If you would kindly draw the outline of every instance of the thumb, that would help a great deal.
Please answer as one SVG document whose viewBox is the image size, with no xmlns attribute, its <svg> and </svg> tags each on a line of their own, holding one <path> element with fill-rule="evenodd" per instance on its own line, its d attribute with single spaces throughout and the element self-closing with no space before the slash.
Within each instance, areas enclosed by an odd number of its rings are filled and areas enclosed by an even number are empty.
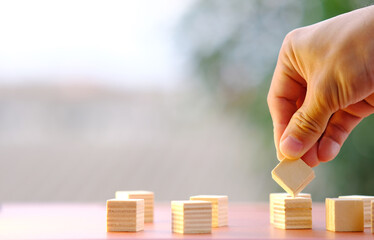
<svg viewBox="0 0 374 240">
<path fill-rule="evenodd" d="M 331 115 L 331 111 L 324 107 L 315 100 L 314 101 L 310 101 L 306 98 L 302 106 L 294 113 L 287 126 L 281 138 L 279 147 L 281 152 L 286 158 L 291 159 L 298 159 L 302 157 L 318 140 L 322 134 L 325 130 L 328 122 Z"/>
</svg>

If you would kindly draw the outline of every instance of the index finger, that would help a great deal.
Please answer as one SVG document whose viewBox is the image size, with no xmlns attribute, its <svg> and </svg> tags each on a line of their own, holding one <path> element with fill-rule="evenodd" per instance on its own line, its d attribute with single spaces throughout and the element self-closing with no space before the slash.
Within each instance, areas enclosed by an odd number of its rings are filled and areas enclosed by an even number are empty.
<svg viewBox="0 0 374 240">
<path fill-rule="evenodd" d="M 306 90 L 306 84 L 304 79 L 300 76 L 287 56 L 283 55 L 281 51 L 276 68 L 275 69 L 267 99 L 268 105 L 273 122 L 274 138 L 275 145 L 277 152 L 278 159 L 283 161 L 284 157 L 279 150 L 279 145 L 280 139 L 290 120 L 294 113 L 296 112 L 300 105 L 300 101 L 303 101 Z"/>
</svg>

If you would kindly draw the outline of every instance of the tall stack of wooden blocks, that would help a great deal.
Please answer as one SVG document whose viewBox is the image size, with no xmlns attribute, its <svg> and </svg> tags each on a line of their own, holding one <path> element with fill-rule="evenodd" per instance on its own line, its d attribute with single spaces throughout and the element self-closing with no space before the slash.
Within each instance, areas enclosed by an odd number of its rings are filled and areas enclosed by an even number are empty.
<svg viewBox="0 0 374 240">
<path fill-rule="evenodd" d="M 343 232 L 364 231 L 364 214 L 363 201 L 358 199 L 333 198 L 326 198 L 326 229 L 330 231 L 339 232 Z"/>
<path fill-rule="evenodd" d="M 345 196 L 339 196 L 339 198 L 352 199 L 356 199 L 363 200 L 364 208 L 364 227 L 371 227 L 371 216 L 372 218 L 371 209 L 371 201 L 374 200 L 374 196 L 353 195 L 352 195 L 349 195 Z"/>
<path fill-rule="evenodd" d="M 115 199 L 107 200 L 107 232 L 135 232 L 144 230 L 144 199 L 131 199 L 123 200 Z"/>
<path fill-rule="evenodd" d="M 275 210 L 273 205 L 274 199 L 285 198 L 289 198 L 292 196 L 287 193 L 272 193 L 269 195 L 270 209 L 269 208 L 270 216 L 270 223 L 273 224 L 274 222 L 274 210 Z M 307 198 L 311 199 L 311 194 L 307 193 L 300 193 L 299 192 L 298 197 Z"/>
<path fill-rule="evenodd" d="M 274 227 L 282 229 L 308 229 L 312 228 L 312 201 L 310 197 L 292 197 L 287 195 L 281 194 L 283 195 L 273 195 L 271 201 L 271 220 Z"/>
<path fill-rule="evenodd" d="M 228 224 L 228 196 L 218 195 L 198 195 L 196 196 L 192 196 L 191 195 L 190 200 L 195 200 L 208 201 L 212 203 L 212 227 L 220 227 L 227 226 Z"/>
<path fill-rule="evenodd" d="M 117 200 L 118 199 L 143 199 L 144 201 L 144 219 L 145 223 L 151 223 L 153 222 L 154 214 L 154 193 L 149 191 L 117 191 L 115 195 Z"/>
<path fill-rule="evenodd" d="M 212 203 L 207 201 L 171 201 L 172 215 L 172 231 L 176 233 L 190 234 L 194 234 L 211 233 L 212 225 Z"/>
</svg>

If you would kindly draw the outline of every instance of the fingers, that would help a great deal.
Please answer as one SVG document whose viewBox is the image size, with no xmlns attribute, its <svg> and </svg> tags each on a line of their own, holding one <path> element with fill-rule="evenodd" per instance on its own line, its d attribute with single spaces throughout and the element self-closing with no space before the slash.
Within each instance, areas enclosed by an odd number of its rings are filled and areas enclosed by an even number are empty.
<svg viewBox="0 0 374 240">
<path fill-rule="evenodd" d="M 285 66 L 284 60 L 280 57 L 276 68 L 273 77 L 267 100 L 271 116 L 273 121 L 274 133 L 274 140 L 277 151 L 277 156 L 279 160 L 283 160 L 284 157 L 279 150 L 279 145 L 280 139 L 290 120 L 295 111 L 297 111 L 298 106 L 296 105 L 302 101 L 303 101 L 305 94 L 305 89 L 300 82 L 302 80 L 296 71 L 289 70 L 291 69 Z"/>
<path fill-rule="evenodd" d="M 325 132 L 319 143 L 318 150 L 318 155 L 319 161 L 324 162 L 334 159 L 339 152 L 343 144 L 351 132 L 359 123 L 363 118 L 370 115 L 374 113 L 374 107 L 364 100 L 345 108 L 347 109 L 337 111 L 330 120 Z"/>
<path fill-rule="evenodd" d="M 307 151 L 301 158 L 305 163 L 311 167 L 315 167 L 315 166 L 319 165 L 320 162 L 318 158 L 318 143 L 317 143 L 313 145 L 312 148 Z"/>
<path fill-rule="evenodd" d="M 287 158 L 292 159 L 298 159 L 302 157 L 318 140 L 326 128 L 327 124 L 332 113 L 331 112 L 328 107 L 324 107 L 315 96 L 311 95 L 308 91 L 305 100 L 303 104 L 293 115 L 290 121 L 281 138 L 280 145 L 279 145 L 281 153 Z"/>
<path fill-rule="evenodd" d="M 361 117 L 358 117 L 351 114 L 342 110 L 337 111 L 330 120 L 325 132 L 319 143 L 318 150 L 318 155 L 319 161 L 324 162 L 329 161 L 335 158 L 339 152 L 344 142 L 352 131 L 362 119 Z"/>
<path fill-rule="evenodd" d="M 274 98 L 269 106 L 271 114 L 273 121 L 274 140 L 277 152 L 277 156 L 279 160 L 283 160 L 285 158 L 281 153 L 279 149 L 279 142 L 282 135 L 288 124 L 289 119 L 292 117 L 293 112 L 297 110 L 295 103 L 294 101 L 288 100 L 284 98 Z"/>
<path fill-rule="evenodd" d="M 278 88 L 282 88 L 277 85 L 279 84 L 283 84 L 279 82 L 287 81 L 291 82 L 287 85 L 294 90 L 292 94 L 296 92 L 300 92 L 301 88 L 299 84 L 295 83 L 292 79 L 286 79 L 286 76 L 281 76 L 278 81 L 273 81 L 271 88 L 272 88 L 269 93 L 268 98 L 268 102 L 269 108 L 273 122 L 274 134 L 274 140 L 277 151 L 278 159 L 283 161 L 284 157 L 279 150 L 279 142 L 282 135 L 287 126 L 289 121 L 294 113 L 297 109 L 297 104 L 296 106 L 297 99 L 292 99 L 295 97 L 290 94 L 287 94 L 287 91 Z M 280 92 L 278 94 L 274 93 L 278 91 Z"/>
<path fill-rule="evenodd" d="M 374 94 L 372 94 L 366 98 L 362 101 L 359 102 L 355 104 L 352 104 L 343 110 L 355 116 L 362 117 L 366 117 L 372 114 L 373 113 L 374 105 Z"/>
<path fill-rule="evenodd" d="M 321 162 L 325 162 L 334 159 L 339 152 L 342 146 L 349 135 L 352 131 L 359 123 L 363 118 L 370 115 L 374 113 L 374 108 L 370 103 L 369 105 L 370 100 L 365 100 L 352 105 L 351 105 L 345 109 L 337 112 L 331 117 L 324 133 L 320 140 L 316 143 L 301 157 L 308 165 L 312 167 L 317 166 Z"/>
<path fill-rule="evenodd" d="M 318 144 L 318 161 L 323 162 L 329 161 L 335 158 L 339 152 L 344 142 L 352 131 L 362 119 L 361 117 L 355 116 L 343 110 L 340 110 L 332 116 L 324 133 Z"/>
</svg>

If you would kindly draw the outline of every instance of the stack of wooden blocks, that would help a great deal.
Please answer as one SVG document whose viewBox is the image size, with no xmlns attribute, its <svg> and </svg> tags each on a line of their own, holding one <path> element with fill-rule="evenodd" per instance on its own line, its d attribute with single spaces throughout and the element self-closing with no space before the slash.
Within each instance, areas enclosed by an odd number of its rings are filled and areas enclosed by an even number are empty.
<svg viewBox="0 0 374 240">
<path fill-rule="evenodd" d="M 364 215 L 364 227 L 371 227 L 372 221 L 371 219 L 372 217 L 371 211 L 372 213 L 371 205 L 371 201 L 374 200 L 374 196 L 353 195 L 347 195 L 349 196 L 339 196 L 339 198 L 350 199 L 356 199 L 361 200 L 363 201 Z"/>
<path fill-rule="evenodd" d="M 339 232 L 343 232 L 364 231 L 364 206 L 363 201 L 359 199 L 341 198 L 326 198 L 326 229 L 330 231 Z"/>
<path fill-rule="evenodd" d="M 182 201 L 171 201 L 172 213 L 172 231 L 178 233 L 188 234 L 199 233 L 211 233 L 213 227 L 223 227 L 228 225 L 228 197 L 223 195 L 199 195 L 190 197 L 190 200 Z"/>
<path fill-rule="evenodd" d="M 282 194 L 272 194 L 270 203 L 271 207 L 271 221 L 274 227 L 282 229 L 308 229 L 312 228 L 312 201 L 309 194 L 302 194 L 306 197 L 293 197 L 288 195 Z"/>
<path fill-rule="evenodd" d="M 172 231 L 176 233 L 190 234 L 203 233 L 211 233 L 212 223 L 212 203 L 207 201 L 171 201 L 172 215 Z"/>
<path fill-rule="evenodd" d="M 192 233 L 211 233 L 212 229 L 212 223 L 216 227 L 228 226 L 228 197 L 220 195 L 199 195 L 191 197 L 191 200 L 183 201 L 171 201 L 172 215 L 172 232 L 181 233 L 187 234 Z M 116 191 L 116 199 L 111 199 L 107 201 L 107 232 L 119 231 L 124 232 L 135 232 L 144 230 L 144 223 L 149 223 L 153 222 L 154 210 L 154 193 L 149 191 Z"/>
<path fill-rule="evenodd" d="M 272 171 L 272 178 L 288 193 L 276 193 L 270 194 L 270 222 L 274 227 L 284 229 L 308 229 L 312 228 L 312 200 L 310 194 L 299 194 L 315 177 L 314 172 L 303 160 L 287 160 L 287 159 L 280 162 Z"/>
<path fill-rule="evenodd" d="M 114 199 L 107 200 L 107 232 L 115 232 L 119 231 L 124 232 L 135 232 L 144 230 L 144 200 L 140 199 L 131 199 L 123 200 Z"/>
<path fill-rule="evenodd" d="M 190 200 L 193 200 L 208 201 L 212 203 L 212 227 L 220 227 L 227 226 L 228 224 L 228 198 L 227 196 L 219 195 L 196 195 L 198 196 L 194 196 L 190 197 Z"/>
<path fill-rule="evenodd" d="M 269 200 L 270 206 L 269 210 L 270 214 L 270 223 L 273 224 L 274 222 L 274 213 L 275 209 L 273 204 L 275 199 L 284 198 L 289 198 L 292 196 L 287 193 L 271 193 L 269 196 Z M 311 194 L 307 193 L 300 193 L 299 192 L 298 197 L 307 198 L 311 199 Z"/>
<path fill-rule="evenodd" d="M 154 193 L 149 191 L 117 191 L 115 195 L 117 200 L 118 199 L 143 199 L 144 201 L 144 219 L 145 223 L 151 223 L 153 222 L 154 214 Z"/>
</svg>

